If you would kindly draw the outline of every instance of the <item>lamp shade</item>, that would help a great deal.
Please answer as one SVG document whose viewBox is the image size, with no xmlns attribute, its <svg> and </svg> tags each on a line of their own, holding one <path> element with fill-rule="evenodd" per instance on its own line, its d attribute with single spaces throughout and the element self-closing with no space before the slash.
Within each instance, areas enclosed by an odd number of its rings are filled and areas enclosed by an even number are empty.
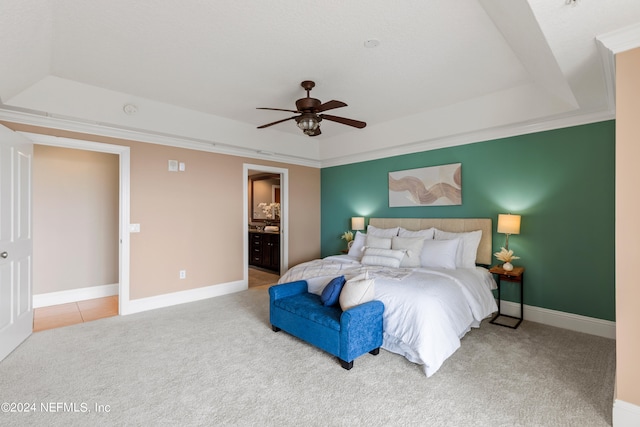
<svg viewBox="0 0 640 427">
<path fill-rule="evenodd" d="M 498 219 L 497 232 L 505 234 L 520 234 L 521 215 L 503 214 L 499 214 Z"/>
<path fill-rule="evenodd" d="M 352 217 L 351 220 L 351 229 L 354 230 L 364 230 L 364 226 L 365 220 L 364 222 L 364 217 Z"/>
</svg>

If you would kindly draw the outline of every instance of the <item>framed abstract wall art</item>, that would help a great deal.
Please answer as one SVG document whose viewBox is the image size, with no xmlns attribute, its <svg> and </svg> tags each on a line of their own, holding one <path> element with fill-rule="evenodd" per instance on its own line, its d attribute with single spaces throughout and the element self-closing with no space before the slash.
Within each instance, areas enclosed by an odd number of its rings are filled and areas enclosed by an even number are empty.
<svg viewBox="0 0 640 427">
<path fill-rule="evenodd" d="M 444 165 L 399 171 L 389 172 L 389 207 L 431 206 L 462 205 L 461 172 L 461 163 Z"/>
</svg>

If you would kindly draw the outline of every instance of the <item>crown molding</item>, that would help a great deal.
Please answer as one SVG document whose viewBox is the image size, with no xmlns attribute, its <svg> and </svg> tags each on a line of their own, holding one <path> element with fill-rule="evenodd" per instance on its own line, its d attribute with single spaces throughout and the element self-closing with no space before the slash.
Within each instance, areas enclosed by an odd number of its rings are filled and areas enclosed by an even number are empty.
<svg viewBox="0 0 640 427">
<path fill-rule="evenodd" d="M 227 144 L 134 128 L 129 128 L 112 124 L 94 122 L 71 117 L 60 116 L 43 112 L 0 104 L 0 120 L 10 122 L 55 129 L 103 136 L 195 150 L 276 162 L 319 168 L 321 163 L 317 160 L 279 153 L 268 150 L 259 150 L 240 147 Z"/>
<path fill-rule="evenodd" d="M 602 111 L 564 117 L 543 121 L 522 123 L 460 134 L 442 138 L 438 138 L 362 153 L 323 160 L 320 164 L 322 168 L 361 162 L 431 150 L 475 143 L 533 133 L 581 125 L 615 119 L 615 111 L 611 110 Z"/>
<path fill-rule="evenodd" d="M 0 105 L 0 120 L 36 126 L 143 142 L 255 159 L 318 168 L 337 166 L 426 151 L 545 131 L 614 119 L 616 111 L 610 110 L 558 118 L 545 121 L 518 124 L 488 129 L 433 139 L 323 160 L 308 159 L 264 150 L 249 149 L 225 144 L 137 129 L 126 128 L 104 123 L 95 123 L 67 117 L 60 117 L 41 112 Z"/>
<path fill-rule="evenodd" d="M 638 23 L 625 27 L 597 36 L 596 35 L 596 40 L 603 44 L 604 46 L 614 54 L 620 53 L 629 50 L 640 47 L 640 23 Z"/>
<path fill-rule="evenodd" d="M 616 67 L 615 66 L 615 55 L 628 50 L 640 47 L 640 24 L 636 24 L 604 34 L 600 35 L 595 38 L 597 47 L 602 61 L 606 88 L 607 92 L 607 102 L 610 110 L 615 110 Z"/>
</svg>

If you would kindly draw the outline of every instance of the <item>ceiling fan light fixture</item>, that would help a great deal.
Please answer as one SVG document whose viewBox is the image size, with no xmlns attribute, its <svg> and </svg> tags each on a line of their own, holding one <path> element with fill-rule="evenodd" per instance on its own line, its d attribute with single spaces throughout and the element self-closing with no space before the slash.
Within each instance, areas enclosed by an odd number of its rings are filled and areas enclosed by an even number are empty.
<svg viewBox="0 0 640 427">
<path fill-rule="evenodd" d="M 307 135 L 313 134 L 320 124 L 314 115 L 302 115 L 297 122 L 298 127 Z"/>
</svg>

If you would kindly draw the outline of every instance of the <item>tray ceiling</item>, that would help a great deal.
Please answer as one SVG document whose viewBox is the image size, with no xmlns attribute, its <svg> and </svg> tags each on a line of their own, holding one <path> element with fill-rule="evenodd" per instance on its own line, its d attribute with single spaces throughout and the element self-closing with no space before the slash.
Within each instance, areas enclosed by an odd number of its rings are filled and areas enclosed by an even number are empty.
<svg viewBox="0 0 640 427">
<path fill-rule="evenodd" d="M 57 120 L 53 127 L 80 126 L 135 132 L 147 140 L 182 141 L 223 151 L 261 152 L 295 161 L 328 165 L 370 157 L 476 141 L 505 129 L 528 129 L 543 123 L 579 117 L 584 123 L 613 117 L 612 97 L 595 37 L 640 22 L 640 3 L 636 0 L 597 1 L 591 0 L 485 0 L 458 2 L 447 0 L 389 2 L 364 0 L 315 2 L 291 0 L 237 2 L 167 1 L 0 0 L 0 58 L 0 119 L 29 121 L 28 116 Z M 299 83 L 308 79 L 317 82 L 311 95 L 324 101 L 338 99 L 349 105 L 331 113 L 368 122 L 363 131 L 327 121 L 322 123 L 322 135 L 309 139 L 291 121 L 258 131 L 256 126 L 288 117 L 291 113 L 255 110 L 259 107 L 293 108 L 296 99 L 306 96 Z M 365 47 L 367 40 L 379 40 L 377 48 Z M 135 106 L 135 112 L 125 111 L 124 105 Z"/>
</svg>

